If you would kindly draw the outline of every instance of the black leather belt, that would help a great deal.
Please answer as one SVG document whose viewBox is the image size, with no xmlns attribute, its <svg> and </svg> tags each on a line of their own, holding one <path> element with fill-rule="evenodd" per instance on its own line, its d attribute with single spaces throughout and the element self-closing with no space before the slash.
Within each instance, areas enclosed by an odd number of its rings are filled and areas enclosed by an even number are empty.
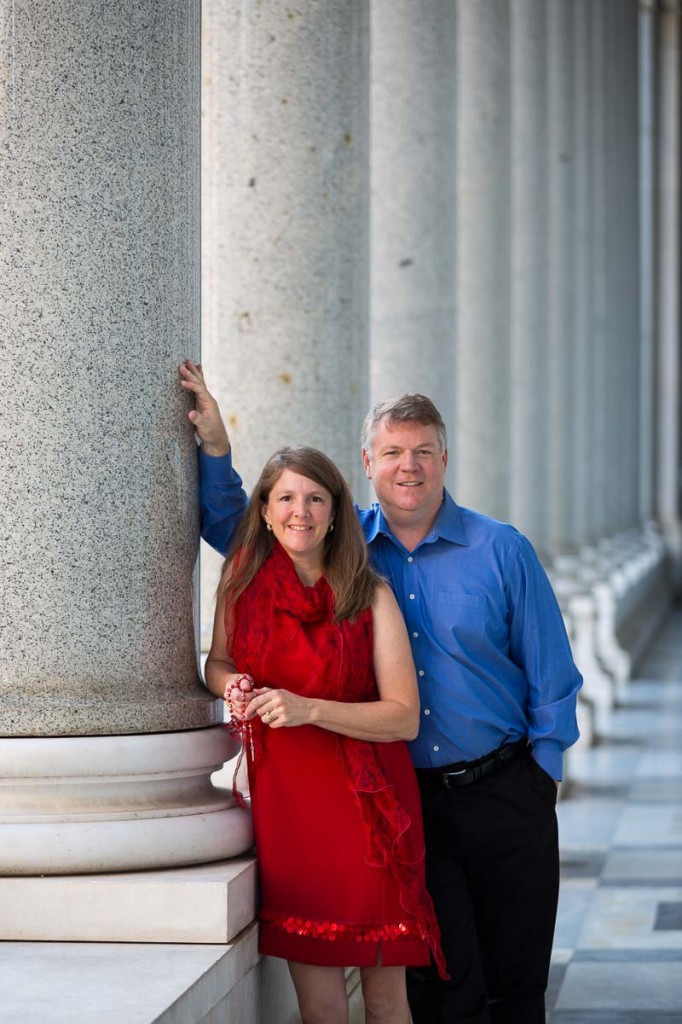
<svg viewBox="0 0 682 1024">
<path fill-rule="evenodd" d="M 528 747 L 527 738 L 511 744 L 506 744 L 476 760 L 468 762 L 459 762 L 437 768 L 417 768 L 416 772 L 420 785 L 426 788 L 457 788 L 471 784 L 495 769 L 499 765 L 509 761 Z"/>
</svg>

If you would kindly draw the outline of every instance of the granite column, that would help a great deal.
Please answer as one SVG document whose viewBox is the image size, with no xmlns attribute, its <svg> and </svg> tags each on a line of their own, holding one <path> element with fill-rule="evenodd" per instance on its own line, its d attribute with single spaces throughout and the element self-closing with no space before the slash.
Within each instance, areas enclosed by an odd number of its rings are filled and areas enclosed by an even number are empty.
<svg viewBox="0 0 682 1024">
<path fill-rule="evenodd" d="M 678 0 L 664 0 L 659 15 L 659 161 L 658 256 L 659 262 L 657 302 L 658 308 L 658 391 L 656 511 L 675 561 L 678 586 L 682 577 L 682 521 L 680 507 L 682 452 L 682 429 L 680 421 L 680 398 L 682 391 L 682 373 L 680 347 L 680 334 L 682 323 L 680 296 L 681 267 L 680 263 L 681 175 L 682 168 L 680 130 L 682 81 L 681 64 L 681 38 L 682 6 Z"/>
<path fill-rule="evenodd" d="M 657 0 L 641 0 L 639 16 L 639 92 L 640 242 L 640 359 L 639 367 L 640 401 L 639 517 L 643 524 L 653 521 L 655 513 L 655 394 L 656 292 L 657 266 L 656 241 L 656 178 L 658 163 L 656 154 L 658 134 L 656 121 L 657 53 Z"/>
<path fill-rule="evenodd" d="M 549 544 L 553 556 L 573 555 L 577 548 L 575 501 L 571 475 L 574 453 L 572 423 L 572 404 L 575 387 L 575 272 L 576 224 L 574 108 L 575 104 L 574 45 L 575 7 L 558 0 L 550 0 L 547 8 L 548 28 L 548 235 L 548 399 L 549 471 L 548 476 Z"/>
<path fill-rule="evenodd" d="M 270 453 L 284 444 L 310 444 L 334 458 L 358 497 L 366 495 L 359 445 L 360 428 L 368 404 L 369 264 L 369 9 L 361 0 L 331 0 L 322 4 L 307 0 L 292 7 L 205 0 L 203 25 L 202 312 L 204 369 L 224 413 L 233 444 L 235 462 L 250 490 Z M 202 586 L 202 633 L 210 631 L 217 564 L 210 553 Z"/>
<path fill-rule="evenodd" d="M 371 403 L 409 391 L 426 393 L 435 401 L 448 425 L 454 426 L 455 313 L 454 309 L 455 261 L 455 9 L 450 0 L 428 0 L 420 5 L 408 0 L 375 0 L 371 7 Z"/>
<path fill-rule="evenodd" d="M 479 4 L 458 0 L 456 7 L 456 143 L 455 173 L 457 208 L 456 251 L 456 342 L 455 395 L 456 429 L 451 450 L 454 466 L 455 491 L 458 501 L 500 519 L 508 519 L 510 495 L 510 272 L 511 163 L 510 159 L 510 4 L 497 0 Z"/>
<path fill-rule="evenodd" d="M 541 554 L 548 552 L 548 527 L 546 485 L 548 471 L 547 416 L 547 281 L 548 241 L 546 228 L 548 203 L 547 184 L 547 12 L 545 0 L 523 0 L 511 7 L 511 138 L 512 210 L 510 302 L 511 306 L 510 437 L 510 520 L 529 537 Z"/>
<path fill-rule="evenodd" d="M 0 25 L 2 246 L 0 284 L 3 331 L 0 365 L 4 407 L 0 429 L 3 586 L 0 638 L 0 874 L 64 874 L 195 863 L 240 853 L 251 844 L 250 817 L 210 784 L 210 773 L 232 754 L 235 744 L 220 727 L 221 707 L 200 682 L 196 661 L 194 573 L 198 538 L 195 447 L 177 380 L 177 363 L 188 354 L 199 356 L 199 4 L 175 1 L 152 8 L 133 0 L 108 5 L 72 0 L 56 5 L 17 0 Z"/>
</svg>

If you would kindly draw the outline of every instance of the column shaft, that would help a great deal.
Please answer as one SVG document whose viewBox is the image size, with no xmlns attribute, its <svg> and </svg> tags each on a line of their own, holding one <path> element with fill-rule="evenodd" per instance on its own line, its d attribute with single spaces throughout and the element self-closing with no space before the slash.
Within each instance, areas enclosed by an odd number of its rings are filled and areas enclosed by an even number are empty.
<svg viewBox="0 0 682 1024">
<path fill-rule="evenodd" d="M 1 431 L 3 603 L 0 636 L 0 734 L 38 736 L 148 732 L 209 725 L 218 718 L 217 704 L 199 683 L 195 656 L 193 576 L 198 529 L 194 443 L 185 421 L 187 402 L 177 393 L 176 364 L 187 354 L 198 354 L 199 318 L 198 4 L 171 2 L 155 15 L 133 0 L 108 5 L 68 0 L 56 7 L 19 0 L 3 23 L 2 124 L 0 299 L 4 338 L 0 356 L 0 378 L 5 399 Z"/>
<path fill-rule="evenodd" d="M 654 403 L 655 385 L 656 291 L 657 264 L 656 245 L 656 180 L 657 168 L 656 149 L 657 141 L 656 118 L 657 55 L 655 0 L 644 0 L 640 3 L 638 67 L 639 87 L 640 247 L 640 325 L 641 345 L 639 370 L 640 386 L 640 412 L 639 517 L 643 523 L 653 519 L 655 512 L 655 409 Z"/>
<path fill-rule="evenodd" d="M 605 37 L 604 88 L 608 114 L 605 121 L 606 217 L 607 342 L 609 357 L 607 400 L 609 412 L 608 428 L 611 459 L 607 481 L 608 520 L 611 531 L 633 526 L 638 522 L 639 418 L 639 239 L 638 220 L 639 200 L 637 114 L 637 0 L 605 0 Z"/>
<path fill-rule="evenodd" d="M 227 418 L 237 462 L 247 485 L 252 486 L 266 458 L 280 445 L 302 443 L 318 446 L 334 459 L 356 490 L 363 478 L 358 438 L 368 399 L 368 264 L 369 260 L 368 117 L 368 6 L 360 0 L 331 0 L 322 4 L 306 0 L 290 9 L 278 4 L 252 5 L 212 0 L 205 3 L 203 177 L 203 321 L 205 366 Z"/>
<path fill-rule="evenodd" d="M 592 217 L 592 115 L 594 100 L 593 66 L 590 57 L 590 7 L 592 0 L 577 0 L 575 6 L 573 79 L 574 119 L 573 169 L 575 204 L 575 242 L 572 274 L 574 282 L 573 314 L 574 318 L 573 372 L 571 377 L 573 413 L 569 425 L 572 442 L 570 466 L 570 486 L 574 519 L 574 541 L 579 548 L 593 539 L 593 495 L 591 489 L 591 469 L 594 458 L 593 435 L 595 412 L 591 390 L 593 351 L 593 318 L 594 239 Z"/>
<path fill-rule="evenodd" d="M 306 444 L 322 449 L 337 462 L 359 500 L 368 494 L 359 449 L 360 428 L 368 405 L 369 291 L 369 12 L 362 0 L 303 1 L 293 9 L 278 5 L 245 5 L 229 0 L 205 0 L 203 7 L 202 252 L 202 320 L 204 364 L 209 383 L 222 408 L 233 443 L 234 460 L 249 490 L 254 484 L 266 459 L 281 445 Z M 202 552 L 202 645 L 209 645 L 220 558 L 205 546 Z"/>
<path fill-rule="evenodd" d="M 549 207 L 548 214 L 548 292 L 549 405 L 547 425 L 550 445 L 548 494 L 550 543 L 553 555 L 571 551 L 576 547 L 575 500 L 571 476 L 573 453 L 572 425 L 575 363 L 574 356 L 575 330 L 575 248 L 576 244 L 575 203 L 574 53 L 575 9 L 559 0 L 550 0 L 548 7 L 548 123 L 549 127 L 548 170 Z"/>
<path fill-rule="evenodd" d="M 680 263 L 681 171 L 680 144 L 681 95 L 682 85 L 680 42 L 682 11 L 678 0 L 665 0 L 659 15 L 660 79 L 659 96 L 659 180 L 658 241 L 659 264 L 658 279 L 658 396 L 657 449 L 657 513 L 678 563 L 678 579 L 682 544 L 682 529 L 680 519 L 680 468 L 682 461 L 682 444 L 680 418 L 681 372 L 680 339 L 681 324 L 680 295 L 681 267 Z"/>
<path fill-rule="evenodd" d="M 408 391 L 425 393 L 435 401 L 447 423 L 454 424 L 454 396 L 455 176 L 455 16 L 451 0 L 432 0 L 420 5 L 408 0 L 376 0 L 371 6 L 371 403 Z"/>
<path fill-rule="evenodd" d="M 509 383 L 511 408 L 510 433 L 510 518 L 515 525 L 528 535 L 541 553 L 548 548 L 547 490 L 548 450 L 546 426 L 548 411 L 547 388 L 547 207 L 547 21 L 545 0 L 524 0 L 511 7 L 511 164 L 512 186 L 511 277 L 511 370 Z"/>
<path fill-rule="evenodd" d="M 511 169 L 510 164 L 510 41 L 509 3 L 493 0 L 481 4 L 458 0 L 456 7 L 456 163 L 457 225 L 456 248 L 456 429 L 453 447 L 456 499 L 497 518 L 509 517 L 509 444 L 510 301 L 509 290 Z"/>
<path fill-rule="evenodd" d="M 591 175 L 590 210 L 592 225 L 593 278 L 591 323 L 592 329 L 592 347 L 589 392 L 594 413 L 592 420 L 592 457 L 589 476 L 592 514 L 590 534 L 596 540 L 609 531 L 607 504 L 607 481 L 611 473 L 612 453 L 609 449 L 609 407 L 607 401 L 607 387 L 609 368 L 607 341 L 607 296 L 606 207 L 608 200 L 608 187 L 605 158 L 605 124 L 608 114 L 604 81 L 606 56 L 604 18 L 604 0 L 593 0 L 590 9 L 590 58 L 592 73 L 591 161 Z"/>
</svg>

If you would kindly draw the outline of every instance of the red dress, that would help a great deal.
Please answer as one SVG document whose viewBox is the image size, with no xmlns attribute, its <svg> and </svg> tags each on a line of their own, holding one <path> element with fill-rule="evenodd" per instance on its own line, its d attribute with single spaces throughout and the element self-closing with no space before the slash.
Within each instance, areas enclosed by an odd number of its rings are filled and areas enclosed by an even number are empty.
<svg viewBox="0 0 682 1024">
<path fill-rule="evenodd" d="M 437 923 L 424 882 L 424 848 L 420 801 L 414 771 L 405 742 L 378 743 L 349 738 L 314 726 L 271 729 L 256 718 L 246 747 L 261 887 L 260 953 L 312 965 L 375 966 L 380 952 L 383 966 L 428 964 L 430 949 L 443 970 Z M 303 586 L 287 553 L 276 542 L 273 551 L 235 606 L 232 652 L 237 671 L 250 673 L 256 685 L 280 688 L 302 695 L 355 702 L 379 699 L 372 667 L 372 614 L 369 608 L 352 621 L 334 621 L 332 592 L 324 577 L 313 587 Z"/>
</svg>

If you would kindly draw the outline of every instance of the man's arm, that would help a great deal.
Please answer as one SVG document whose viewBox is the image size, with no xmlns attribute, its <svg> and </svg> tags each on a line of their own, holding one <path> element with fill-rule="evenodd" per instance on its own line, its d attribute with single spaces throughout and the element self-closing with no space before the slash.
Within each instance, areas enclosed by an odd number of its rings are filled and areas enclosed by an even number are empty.
<svg viewBox="0 0 682 1024">
<path fill-rule="evenodd" d="M 574 663 L 560 608 L 545 572 L 531 544 L 523 537 L 519 537 L 519 545 L 515 562 L 507 582 L 507 594 L 510 617 L 510 633 L 511 657 L 525 672 L 528 683 L 528 713 L 529 735 L 535 760 L 556 782 L 562 779 L 563 751 L 575 742 L 579 735 L 576 719 L 577 692 L 582 684 L 582 678 Z"/>
<path fill-rule="evenodd" d="M 179 369 L 182 387 L 195 395 L 195 409 L 189 412 L 188 417 L 196 431 L 201 443 L 199 450 L 201 536 L 221 554 L 225 555 L 248 501 L 239 476 L 232 466 L 229 438 L 216 401 L 206 387 L 201 366 L 188 359 Z"/>
</svg>

